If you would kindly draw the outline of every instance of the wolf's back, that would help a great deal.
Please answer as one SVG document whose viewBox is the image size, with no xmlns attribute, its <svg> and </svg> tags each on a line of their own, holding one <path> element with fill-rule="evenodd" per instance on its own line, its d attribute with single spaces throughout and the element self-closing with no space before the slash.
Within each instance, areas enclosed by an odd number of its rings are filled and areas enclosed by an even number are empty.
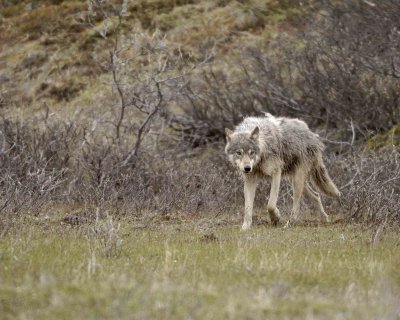
<svg viewBox="0 0 400 320">
<path fill-rule="evenodd" d="M 236 132 L 251 132 L 255 127 L 259 127 L 261 134 L 268 135 L 271 131 L 274 126 L 274 123 L 279 124 L 273 119 L 277 119 L 274 117 L 246 117 L 241 123 L 236 126 L 235 131 Z"/>
</svg>

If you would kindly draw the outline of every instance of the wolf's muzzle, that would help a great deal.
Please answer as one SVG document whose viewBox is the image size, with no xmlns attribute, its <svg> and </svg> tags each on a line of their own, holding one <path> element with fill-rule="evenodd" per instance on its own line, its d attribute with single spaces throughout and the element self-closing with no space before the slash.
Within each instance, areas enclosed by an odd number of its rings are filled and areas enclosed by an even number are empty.
<svg viewBox="0 0 400 320">
<path fill-rule="evenodd" d="M 243 171 L 247 173 L 251 172 L 251 166 L 247 165 L 245 166 L 244 166 L 243 170 L 245 170 Z"/>
</svg>

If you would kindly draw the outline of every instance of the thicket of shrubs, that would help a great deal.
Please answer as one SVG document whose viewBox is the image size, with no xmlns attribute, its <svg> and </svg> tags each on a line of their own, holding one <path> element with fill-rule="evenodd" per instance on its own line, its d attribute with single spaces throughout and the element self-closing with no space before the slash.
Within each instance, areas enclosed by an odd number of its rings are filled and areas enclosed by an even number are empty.
<svg viewBox="0 0 400 320">
<path fill-rule="evenodd" d="M 314 14 L 308 18 L 308 23 L 303 35 L 295 38 L 282 35 L 269 46 L 273 49 L 267 52 L 255 47 L 247 47 L 236 61 L 226 61 L 226 67 L 217 69 L 210 65 L 186 92 L 184 103 L 188 116 L 204 124 L 202 131 L 207 127 L 210 135 L 223 134 L 223 127 L 235 125 L 243 115 L 258 114 L 263 110 L 275 114 L 302 118 L 315 128 L 324 128 L 325 136 L 333 135 L 337 139 L 352 140 L 354 134 L 362 140 L 378 132 L 385 132 L 397 124 L 400 118 L 400 99 L 398 93 L 400 89 L 400 60 L 397 53 L 400 48 L 399 21 L 396 14 L 400 9 L 400 2 L 392 0 L 386 0 L 375 4 L 361 1 L 346 1 L 333 4 L 329 1 L 319 1 Z"/>
<path fill-rule="evenodd" d="M 333 178 L 343 193 L 341 204 L 327 199 L 328 211 L 342 214 L 347 220 L 385 222 L 400 221 L 400 158 L 396 138 L 378 151 L 363 147 L 372 134 L 387 131 L 398 124 L 400 118 L 399 83 L 400 64 L 396 54 L 399 50 L 399 23 L 395 13 L 400 11 L 400 4 L 394 0 L 386 0 L 375 4 L 352 1 L 332 4 L 328 2 L 320 3 L 305 30 L 305 34 L 293 43 L 282 38 L 275 40 L 273 54 L 255 48 L 246 48 L 238 61 L 227 61 L 225 68 L 217 68 L 208 60 L 193 73 L 179 76 L 179 91 L 174 91 L 177 80 L 163 64 L 154 75 L 168 71 L 169 80 L 135 74 L 131 87 L 121 84 L 128 79 L 115 47 L 108 68 L 114 76 L 116 110 L 109 121 L 83 121 L 49 120 L 47 115 L 33 119 L 2 118 L 0 122 L 0 212 L 4 215 L 40 213 L 44 206 L 62 204 L 79 206 L 89 216 L 99 208 L 120 215 L 169 214 L 204 214 L 235 213 L 242 208 L 242 185 L 223 155 L 224 128 L 234 126 L 243 116 L 268 112 L 278 115 L 301 117 L 323 137 L 328 147 L 326 161 Z M 257 200 L 258 206 L 265 205 L 269 185 L 262 185 Z M 291 196 L 283 186 L 281 205 L 286 208 Z M 155 52 L 150 42 L 143 42 L 151 55 Z M 129 88 L 143 88 L 138 93 Z M 148 76 L 149 68 L 144 68 L 144 74 Z M 179 114 L 170 110 L 182 109 Z"/>
<path fill-rule="evenodd" d="M 173 156 L 161 156 L 145 146 L 139 156 L 126 164 L 125 160 L 131 149 L 129 144 L 111 144 L 106 140 L 99 139 L 93 144 L 84 138 L 86 129 L 75 125 L 59 122 L 39 128 L 38 123 L 4 120 L 0 121 L 3 143 L 0 156 L 2 165 L 0 169 L 1 200 L 0 209 L 3 215 L 14 214 L 39 214 L 45 206 L 61 204 L 81 208 L 82 214 L 93 216 L 97 208 L 108 210 L 111 214 L 140 216 L 148 214 L 158 214 L 167 216 L 179 214 L 194 215 L 229 213 L 235 214 L 241 210 L 243 204 L 242 195 L 242 185 L 238 177 L 224 158 L 222 142 L 217 147 L 211 146 L 207 156 L 175 160 Z M 343 194 L 341 203 L 331 200 L 325 200 L 329 212 L 342 214 L 350 221 L 386 221 L 399 220 L 400 205 L 399 201 L 400 153 L 393 147 L 387 147 L 376 152 L 355 147 L 338 155 L 326 154 L 327 165 L 332 176 Z M 291 193 L 285 183 L 282 188 L 280 203 L 286 213 L 290 211 Z M 258 207 L 265 207 L 269 184 L 261 184 L 257 200 Z"/>
</svg>

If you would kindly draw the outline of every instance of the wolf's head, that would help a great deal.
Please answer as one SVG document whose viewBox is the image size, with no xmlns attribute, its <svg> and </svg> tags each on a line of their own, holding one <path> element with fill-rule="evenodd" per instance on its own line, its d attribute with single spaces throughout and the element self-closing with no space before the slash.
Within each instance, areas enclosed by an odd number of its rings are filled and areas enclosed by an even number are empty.
<svg viewBox="0 0 400 320">
<path fill-rule="evenodd" d="M 259 135 L 259 128 L 255 127 L 251 133 L 235 133 L 229 129 L 225 129 L 226 136 L 227 140 L 225 151 L 231 163 L 235 166 L 242 172 L 247 174 L 253 172 L 255 167 L 261 159 L 260 154 L 260 150 L 258 141 Z"/>
</svg>

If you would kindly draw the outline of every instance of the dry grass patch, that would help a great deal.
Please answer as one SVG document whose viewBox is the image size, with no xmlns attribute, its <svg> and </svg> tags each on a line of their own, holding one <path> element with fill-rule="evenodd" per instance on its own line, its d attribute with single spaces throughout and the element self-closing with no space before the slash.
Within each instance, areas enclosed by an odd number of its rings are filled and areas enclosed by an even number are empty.
<svg viewBox="0 0 400 320">
<path fill-rule="evenodd" d="M 239 318 L 260 319 L 267 317 L 282 319 L 323 319 L 360 318 L 367 319 L 399 317 L 400 274 L 397 267 L 400 260 L 399 239 L 394 231 L 386 231 L 374 247 L 370 244 L 371 232 L 354 226 L 297 227 L 286 230 L 261 226 L 242 234 L 237 226 L 211 227 L 207 221 L 166 225 L 161 222 L 151 228 L 142 229 L 127 221 L 110 221 L 105 218 L 101 222 L 78 227 L 71 227 L 50 221 L 20 222 L 18 230 L 10 230 L 0 241 L 0 311 L 5 319 L 26 318 L 65 318 L 88 319 L 111 318 L 128 319 L 132 318 L 203 319 Z M 111 241 L 119 242 L 118 250 L 113 251 L 105 245 L 104 236 L 113 229 Z"/>
</svg>

